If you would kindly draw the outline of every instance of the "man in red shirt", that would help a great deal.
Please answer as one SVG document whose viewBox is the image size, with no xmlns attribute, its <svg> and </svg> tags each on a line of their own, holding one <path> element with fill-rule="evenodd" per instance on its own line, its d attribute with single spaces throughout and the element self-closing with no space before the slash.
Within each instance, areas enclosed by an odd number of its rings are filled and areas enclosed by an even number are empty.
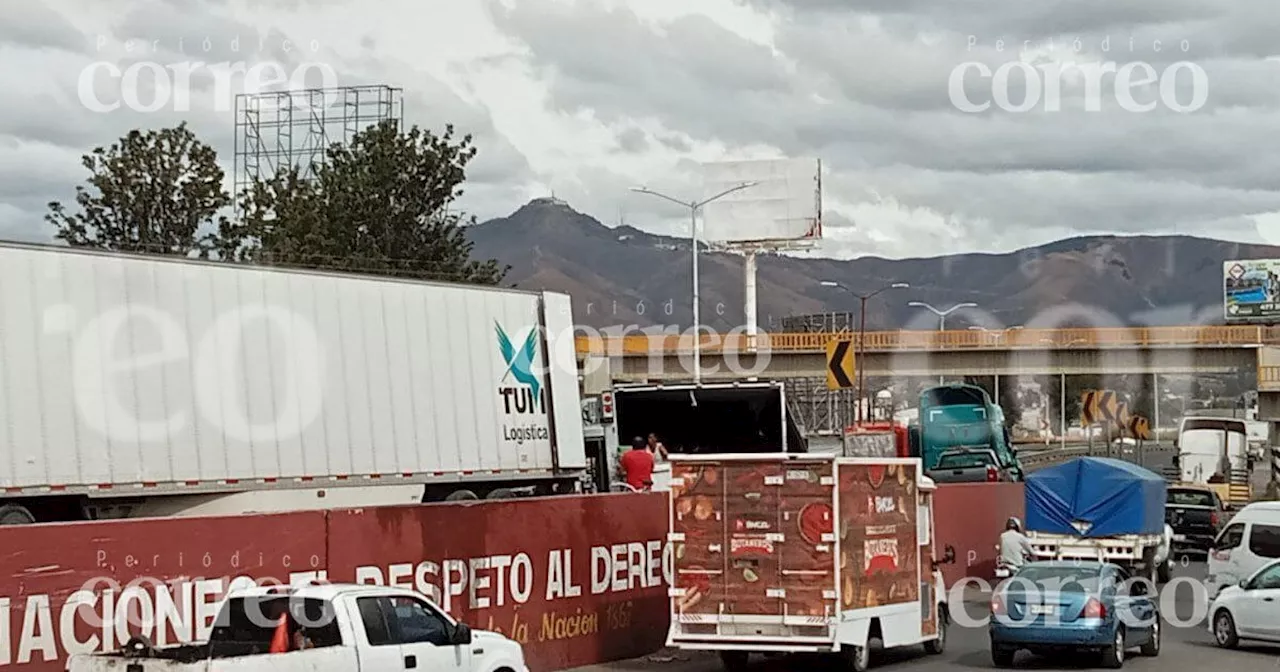
<svg viewBox="0 0 1280 672">
<path fill-rule="evenodd" d="M 648 490 L 652 485 L 652 480 L 655 463 L 654 455 L 649 451 L 646 440 L 641 437 L 635 437 L 632 442 L 632 448 L 621 456 L 619 463 L 619 472 L 629 486 L 637 490 Z"/>
</svg>

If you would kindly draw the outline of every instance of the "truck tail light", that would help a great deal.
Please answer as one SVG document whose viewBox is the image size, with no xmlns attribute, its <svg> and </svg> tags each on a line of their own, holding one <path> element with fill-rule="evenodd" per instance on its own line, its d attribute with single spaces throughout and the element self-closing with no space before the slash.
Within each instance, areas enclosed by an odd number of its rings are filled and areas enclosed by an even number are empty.
<svg viewBox="0 0 1280 672">
<path fill-rule="evenodd" d="M 987 476 L 986 480 L 989 482 L 995 482 L 999 480 L 999 474 L 997 469 L 993 465 L 988 465 L 986 472 Z"/>
<path fill-rule="evenodd" d="M 1082 609 L 1081 618 L 1096 618 L 1100 619 L 1106 617 L 1106 607 L 1096 598 L 1090 597 Z"/>
<path fill-rule="evenodd" d="M 1219 523 L 1219 518 L 1218 513 L 1215 511 L 1210 513 L 1210 525 L 1216 527 Z"/>
</svg>

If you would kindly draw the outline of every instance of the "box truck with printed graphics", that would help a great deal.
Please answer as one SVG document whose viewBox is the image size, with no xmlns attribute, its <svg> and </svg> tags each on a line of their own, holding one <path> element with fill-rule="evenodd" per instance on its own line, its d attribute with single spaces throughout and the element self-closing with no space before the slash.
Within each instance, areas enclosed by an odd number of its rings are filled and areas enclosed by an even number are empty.
<svg viewBox="0 0 1280 672">
<path fill-rule="evenodd" d="M 99 518 L 264 512 L 558 493 L 574 491 L 586 466 L 570 304 L 568 295 L 159 257 L 97 252 L 50 246 L 2 244 L 0 253 L 0 524 Z"/>
<path fill-rule="evenodd" d="M 933 483 L 923 475 L 919 458 L 849 458 L 834 455 L 724 455 L 672 456 L 669 541 L 674 545 L 668 645 L 679 649 L 718 651 L 728 671 L 743 670 L 753 654 L 838 653 L 855 672 L 867 670 L 872 639 L 890 648 L 922 644 L 929 653 L 939 654 L 945 649 L 949 601 L 938 565 L 955 560 L 950 547 L 937 559 L 933 519 Z"/>
</svg>

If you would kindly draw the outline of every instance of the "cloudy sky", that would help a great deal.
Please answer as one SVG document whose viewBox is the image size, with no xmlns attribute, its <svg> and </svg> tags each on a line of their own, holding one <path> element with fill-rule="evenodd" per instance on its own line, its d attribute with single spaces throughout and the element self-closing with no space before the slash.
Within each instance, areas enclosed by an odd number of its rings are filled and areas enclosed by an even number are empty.
<svg viewBox="0 0 1280 672">
<path fill-rule="evenodd" d="M 1273 54 L 1280 14 L 1265 0 L 1051 0 L 1017 3 L 962 0 L 381 0 L 374 4 L 349 0 L 38 0 L 8 3 L 0 30 L 0 238 L 47 240 L 42 214 L 49 199 L 69 200 L 86 174 L 78 157 L 136 127 L 159 127 L 185 120 L 219 152 L 232 182 L 237 138 L 233 94 L 261 86 L 238 74 L 220 76 L 213 63 L 238 63 L 306 85 L 388 84 L 403 89 L 406 120 L 440 130 L 447 122 L 474 136 L 480 149 L 462 206 L 482 219 L 506 214 L 530 198 L 554 193 L 588 215 L 662 232 L 683 232 L 679 209 L 626 190 L 640 183 L 677 196 L 699 196 L 699 162 L 815 156 L 823 161 L 824 256 L 916 256 L 975 250 L 1006 251 L 1081 233 L 1190 233 L 1234 240 L 1280 242 L 1280 151 L 1280 57 Z M 139 62 L 169 67 L 157 90 L 154 70 L 143 66 L 136 81 L 118 75 Z M 131 101 L 160 108 L 150 112 L 128 109 Z M 174 75 L 186 68 L 190 86 Z"/>
</svg>

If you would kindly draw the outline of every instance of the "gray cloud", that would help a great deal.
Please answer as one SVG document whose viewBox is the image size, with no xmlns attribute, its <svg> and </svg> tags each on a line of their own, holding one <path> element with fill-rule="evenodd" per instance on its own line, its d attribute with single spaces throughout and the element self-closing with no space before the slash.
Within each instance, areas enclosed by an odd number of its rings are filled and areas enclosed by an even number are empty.
<svg viewBox="0 0 1280 672">
<path fill-rule="evenodd" d="M 1264 3 L 1166 1 L 1034 3 L 1008 7 L 973 1 L 939 3 L 914 0 L 745 0 L 777 15 L 772 49 L 749 41 L 705 19 L 682 19 L 657 28 L 625 12 L 534 1 L 495 11 L 499 28 L 526 45 L 528 65 L 548 77 L 554 102 L 566 111 L 586 111 L 617 126 L 645 118 L 697 140 L 737 145 L 772 145 L 791 155 L 818 155 L 834 173 L 823 185 L 829 199 L 884 211 L 917 210 L 915 215 L 865 217 L 851 233 L 839 217 L 829 218 L 830 248 L 846 254 L 930 246 L 930 250 L 1003 249 L 1087 231 L 1196 233 L 1257 240 L 1252 215 L 1280 209 L 1275 183 L 1277 160 L 1261 149 L 1280 128 L 1280 63 L 1260 59 L 1270 45 L 1259 37 L 1280 20 Z M 982 113 L 962 113 L 953 103 L 947 85 L 958 65 L 981 62 L 991 71 L 1021 59 L 1039 67 L 1034 83 L 1014 74 L 1007 89 L 1014 104 L 1039 87 L 1039 105 L 1024 114 L 992 107 Z M 1081 64 L 1148 62 L 1160 80 L 1132 90 L 1136 103 L 1159 103 L 1143 114 L 1122 108 L 1113 73 L 1101 76 L 1096 111 L 1088 108 L 1089 81 L 1078 67 L 1052 80 L 1046 64 L 1068 60 Z M 1177 78 L 1165 71 L 1180 60 L 1204 70 L 1204 106 L 1186 114 L 1166 106 L 1170 93 L 1181 106 L 1194 100 L 1193 80 L 1185 64 Z M 974 103 L 993 100 L 993 79 L 974 73 L 962 81 L 965 93 Z M 1061 81 L 1059 109 L 1045 109 L 1050 81 Z"/>
<path fill-rule="evenodd" d="M 302 86 L 382 84 L 405 87 L 405 121 L 440 133 L 445 123 L 454 123 L 458 135 L 471 134 L 481 151 L 469 169 L 469 182 L 460 207 L 477 209 L 482 218 L 502 214 L 518 204 L 532 175 L 527 159 L 496 130 L 486 108 L 463 101 L 449 87 L 410 64 L 390 62 L 370 51 L 362 58 L 340 57 L 308 37 L 270 26 L 253 26 L 227 18 L 217 2 L 200 5 L 168 0 L 124 10 L 106 34 L 82 34 L 42 5 L 17 5 L 0 28 L 0 50 L 12 55 L 0 73 L 0 89 L 24 92 L 0 107 L 0 218 L 0 237 L 45 241 L 52 233 L 42 221 L 48 200 L 72 201 L 75 189 L 88 175 L 78 160 L 96 146 L 108 146 L 133 128 L 160 128 L 186 121 L 202 140 L 216 149 L 230 189 L 234 172 L 233 152 L 245 130 L 235 124 L 236 96 L 246 84 L 243 71 L 230 78 L 231 87 L 220 86 L 211 65 L 278 63 L 283 74 L 303 73 Z M 168 94 L 170 103 L 153 113 L 138 113 L 123 107 L 110 112 L 95 112 L 83 105 L 78 89 L 83 71 L 94 61 L 109 61 L 122 70 L 143 61 L 167 68 L 191 65 L 191 78 L 183 89 L 191 103 L 186 110 L 173 109 L 174 90 L 157 89 L 154 72 L 139 77 L 139 99 L 145 104 Z M 92 91 L 104 104 L 121 101 L 121 77 L 99 68 L 89 82 Z M 324 125 L 326 135 L 307 136 L 307 129 L 299 127 L 293 140 L 323 146 L 325 140 L 341 141 L 344 131 L 338 106 L 329 111 L 335 122 Z M 319 68 L 300 69 L 304 63 L 320 63 L 332 69 L 336 82 L 325 81 Z M 270 130 L 261 139 L 274 145 Z"/>
</svg>

